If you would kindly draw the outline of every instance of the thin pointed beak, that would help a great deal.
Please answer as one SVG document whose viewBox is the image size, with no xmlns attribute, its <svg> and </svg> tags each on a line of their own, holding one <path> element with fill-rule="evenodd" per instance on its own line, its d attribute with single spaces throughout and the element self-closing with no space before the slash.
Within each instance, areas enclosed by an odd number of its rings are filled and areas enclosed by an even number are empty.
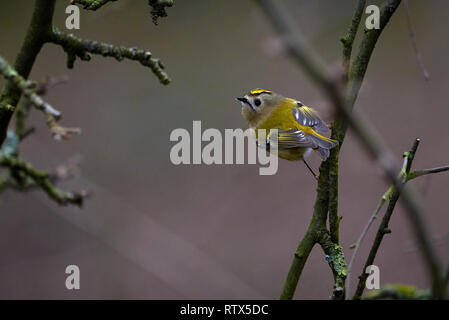
<svg viewBox="0 0 449 320">
<path fill-rule="evenodd" d="M 242 97 L 237 97 L 236 100 L 244 103 L 249 104 L 249 102 L 246 98 Z"/>
<path fill-rule="evenodd" d="M 243 97 L 237 97 L 236 100 L 246 104 L 249 106 L 252 111 L 255 111 L 253 107 L 250 102 L 249 102 L 247 98 Z"/>
</svg>

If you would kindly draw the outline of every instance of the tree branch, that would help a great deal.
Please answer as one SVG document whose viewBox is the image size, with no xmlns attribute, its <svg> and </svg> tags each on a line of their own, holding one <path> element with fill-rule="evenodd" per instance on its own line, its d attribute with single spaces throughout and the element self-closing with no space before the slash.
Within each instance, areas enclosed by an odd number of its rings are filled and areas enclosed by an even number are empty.
<svg viewBox="0 0 449 320">
<path fill-rule="evenodd" d="M 160 60 L 152 57 L 152 52 L 134 48 L 128 48 L 121 46 L 116 46 L 109 44 L 91 40 L 82 39 L 77 37 L 72 34 L 67 34 L 54 27 L 51 34 L 49 41 L 62 47 L 68 56 L 67 64 L 68 68 L 73 68 L 76 57 L 86 61 L 90 60 L 90 53 L 101 55 L 105 57 L 114 57 L 117 61 L 121 61 L 125 58 L 132 60 L 139 61 L 142 65 L 150 68 L 160 81 L 162 84 L 166 85 L 170 83 L 170 80 L 167 74 L 163 71 L 164 67 Z"/>
<path fill-rule="evenodd" d="M 322 65 L 317 54 L 310 49 L 301 38 L 295 37 L 292 26 L 288 23 L 288 19 L 275 4 L 272 0 L 257 0 L 268 19 L 280 35 L 286 49 L 292 59 L 307 72 L 313 81 L 319 86 L 341 114 L 332 124 L 332 137 L 340 142 L 339 146 L 333 148 L 327 161 L 323 162 L 320 168 L 320 178 L 318 182 L 317 194 L 312 221 L 306 234 L 317 232 L 312 222 L 319 217 L 324 217 L 324 224 L 329 210 L 330 212 L 330 224 L 332 240 L 338 246 L 338 226 L 340 219 L 338 215 L 338 157 L 340 148 L 346 132 L 348 123 L 353 127 L 355 126 L 351 113 L 375 45 L 380 35 L 399 4 L 400 0 L 389 0 L 381 8 L 380 29 L 366 30 L 356 57 L 348 75 L 348 84 L 345 98 L 341 93 L 338 85 Z M 288 274 L 284 290 L 280 296 L 284 299 L 291 299 L 302 271 L 303 265 L 294 260 Z M 354 27 L 350 27 L 350 32 L 356 32 L 358 26 L 357 21 L 363 3 L 359 3 L 356 9 Z M 347 59 L 349 50 L 353 42 L 350 37 L 355 37 L 355 33 L 349 36 L 344 53 Z M 334 292 L 334 297 L 345 296 L 339 293 Z M 289 283 L 293 280 L 297 283 Z"/>
<path fill-rule="evenodd" d="M 65 192 L 59 189 L 52 183 L 50 175 L 45 172 L 37 170 L 29 163 L 17 157 L 18 151 L 19 139 L 14 132 L 10 131 L 3 147 L 0 151 L 0 166 L 9 169 L 11 177 L 12 177 L 17 181 L 19 188 L 27 188 L 30 184 L 26 182 L 28 178 L 30 179 L 38 186 L 54 201 L 61 205 L 75 204 L 81 206 L 84 198 L 88 195 L 86 191 L 76 192 Z M 2 184 L 4 184 L 3 187 L 10 183 L 8 179 L 4 179 Z"/>
<path fill-rule="evenodd" d="M 37 109 L 41 111 L 45 114 L 47 120 L 47 124 L 56 140 L 60 140 L 61 138 L 68 139 L 71 134 L 80 134 L 80 128 L 64 128 L 57 123 L 61 116 L 60 112 L 52 107 L 49 103 L 46 102 L 37 94 L 38 86 L 35 82 L 23 79 L 0 55 L 0 73 L 8 80 L 15 84 L 22 92 L 27 101 Z M 16 129 L 21 140 L 25 135 L 29 134 L 29 131 L 24 131 L 24 121 L 28 112 L 24 106 L 18 114 L 17 120 L 18 126 Z"/>
<path fill-rule="evenodd" d="M 46 114 L 51 115 L 57 119 L 60 118 L 61 114 L 58 110 L 54 109 L 51 105 L 43 100 L 36 92 L 36 87 L 35 83 L 25 79 L 21 76 L 5 61 L 1 55 L 0 58 L 0 72 L 5 78 L 13 83 L 17 87 L 36 109 L 40 110 Z"/>
<path fill-rule="evenodd" d="M 174 0 L 148 0 L 148 4 L 152 7 L 151 13 L 153 22 L 156 26 L 158 23 L 158 18 L 167 16 L 166 7 L 172 7 L 174 3 Z M 82 5 L 84 9 L 91 10 L 96 10 L 109 2 L 118 1 L 116 0 L 71 0 L 70 4 L 78 4 Z"/>
<path fill-rule="evenodd" d="M 34 131 L 34 127 L 27 128 L 25 123 L 28 117 L 30 111 L 31 105 L 29 100 L 23 99 L 21 103 L 17 107 L 15 113 L 15 132 L 21 141 Z M 48 89 L 53 87 L 59 84 L 64 83 L 68 81 L 68 77 L 64 75 L 59 77 L 50 76 L 46 76 L 43 80 L 38 82 L 36 85 L 35 93 L 38 95 L 43 96 L 47 93 Z"/>
<path fill-rule="evenodd" d="M 345 295 L 345 281 L 347 274 L 346 264 L 342 248 L 338 243 L 334 243 L 328 230 L 324 229 L 317 232 L 317 242 L 319 243 L 325 254 L 325 258 L 327 261 L 333 273 L 334 280 L 333 295 L 333 299 L 339 300 L 344 299 Z"/>
<path fill-rule="evenodd" d="M 158 18 L 161 17 L 166 17 L 167 15 L 166 11 L 166 7 L 172 7 L 174 2 L 174 0 L 148 0 L 149 4 L 152 8 L 151 12 L 152 16 L 152 20 L 155 25 L 159 24 L 158 23 Z"/>
<path fill-rule="evenodd" d="M 54 200 L 63 205 L 70 203 L 81 204 L 82 194 L 62 192 L 52 185 L 49 176 L 44 172 L 36 170 L 29 164 L 18 158 L 19 151 L 18 144 L 12 150 L 10 146 L 11 141 L 19 141 L 32 132 L 34 128 L 25 128 L 25 121 L 28 116 L 30 104 L 45 113 L 47 124 L 56 139 L 66 139 L 72 134 L 80 133 L 80 128 L 65 128 L 56 123 L 61 114 L 38 95 L 39 86 L 27 79 L 38 54 L 45 43 L 51 42 L 61 46 L 68 54 L 68 66 L 72 68 L 76 57 L 86 60 L 90 59 L 90 53 L 111 56 L 120 61 L 125 58 L 138 61 L 143 65 L 149 67 L 163 84 L 167 84 L 171 81 L 163 70 L 163 66 L 159 59 L 153 58 L 150 52 L 133 48 L 128 48 L 82 39 L 60 32 L 57 28 L 53 28 L 52 24 L 55 0 L 35 0 L 33 14 L 24 41 L 12 68 L 0 55 L 0 74 L 4 76 L 7 81 L 0 94 L 0 147 L 5 143 L 1 151 L 0 165 L 9 169 L 11 177 L 16 180 L 19 187 L 23 188 L 31 180 L 40 187 Z M 22 94 L 26 100 L 18 107 L 15 133 L 9 134 L 7 140 L 8 125 Z M 71 2 L 84 3 L 87 9 L 97 9 L 109 1 L 105 0 L 75 0 Z M 172 5 L 174 1 L 162 0 L 151 1 L 150 5 L 158 5 L 161 15 L 165 7 Z M 0 179 L 0 190 L 11 183 L 8 179 Z"/>
<path fill-rule="evenodd" d="M 50 198 L 56 202 L 61 205 L 75 204 L 81 206 L 84 198 L 87 194 L 83 192 L 79 193 L 66 192 L 62 191 L 56 187 L 52 184 L 49 175 L 45 172 L 34 169 L 30 163 L 26 162 L 19 158 L 9 157 L 0 157 L 0 165 L 8 168 L 13 171 L 19 171 L 32 179 Z"/>
<path fill-rule="evenodd" d="M 52 22 L 55 0 L 36 0 L 31 21 L 21 48 L 18 54 L 14 65 L 14 69 L 22 78 L 27 79 L 37 56 L 40 50 L 46 41 L 46 37 L 51 31 Z M 0 105 L 13 107 L 11 108 L 0 108 L 0 146 L 2 145 L 6 137 L 9 122 L 22 93 L 21 89 L 17 87 L 12 80 L 7 81 L 0 94 Z"/>
<path fill-rule="evenodd" d="M 340 39 L 343 44 L 343 65 L 345 72 L 345 77 L 347 78 L 349 72 L 351 56 L 352 52 L 353 45 L 360 23 L 363 12 L 366 4 L 366 0 L 358 0 L 354 14 L 352 20 L 352 22 L 348 30 L 347 34 Z"/>
<path fill-rule="evenodd" d="M 346 284 L 347 292 L 350 293 L 350 287 L 351 283 L 350 281 L 352 269 L 353 264 L 357 255 L 359 249 L 368 232 L 368 231 L 375 219 L 377 219 L 379 213 L 381 209 L 389 198 L 390 200 L 394 190 L 391 186 L 384 194 L 381 198 L 377 206 L 373 212 L 363 230 L 356 243 L 351 246 L 354 250 L 348 266 L 348 272 L 346 280 Z"/>
<path fill-rule="evenodd" d="M 109 2 L 114 2 L 118 0 L 71 0 L 70 3 L 73 4 L 79 4 L 83 6 L 83 9 L 90 10 L 94 10 L 94 11 L 98 9 Z"/>
<path fill-rule="evenodd" d="M 400 0 L 389 0 L 382 6 L 380 20 L 380 29 L 365 30 L 364 38 L 361 43 L 359 52 L 352 66 L 349 76 L 349 80 L 345 107 L 340 109 L 342 116 L 346 122 L 353 130 L 363 146 L 368 151 L 370 155 L 376 159 L 390 180 L 398 190 L 402 192 L 402 198 L 407 209 L 408 217 L 412 227 L 423 249 L 422 253 L 428 269 L 432 284 L 432 290 L 434 297 L 439 298 L 443 296 L 440 280 L 440 268 L 438 259 L 430 243 L 427 230 L 420 213 L 420 209 L 416 201 L 416 197 L 407 190 L 402 190 L 402 182 L 396 177 L 397 170 L 391 155 L 375 137 L 375 136 L 361 120 L 361 119 L 351 114 L 352 107 L 356 99 L 372 52 L 379 36 L 381 32 L 388 22 L 390 18 L 400 4 Z"/>
<path fill-rule="evenodd" d="M 408 180 L 411 180 L 424 175 L 437 173 L 442 172 L 449 171 L 449 165 L 444 166 L 426 169 L 415 171 L 409 173 Z"/>
<path fill-rule="evenodd" d="M 367 274 L 364 272 L 369 265 L 373 264 L 376 255 L 384 235 L 391 232 L 388 228 L 389 221 L 394 210 L 396 204 L 401 194 L 401 190 L 404 191 L 403 186 L 410 180 L 417 177 L 417 176 L 412 177 L 413 172 L 411 172 L 412 163 L 419 145 L 420 140 L 416 139 L 410 151 L 404 153 L 404 161 L 402 169 L 399 175 L 399 179 L 402 185 L 402 187 L 398 188 L 393 185 L 390 187 L 386 194 L 389 193 L 390 202 L 381 224 L 378 229 L 375 239 L 364 267 L 362 273 L 359 277 L 359 281 L 357 289 L 353 299 L 360 299 L 364 291 Z M 444 297 L 444 282 L 441 278 L 441 274 L 433 275 L 431 272 L 432 282 L 432 296 L 436 298 L 440 298 Z M 433 258 L 434 254 L 432 251 L 428 253 L 429 248 L 423 246 L 424 256 Z M 428 174 L 432 173 L 436 173 L 449 170 L 449 167 L 444 170 L 442 168 L 429 169 Z M 435 261 L 427 261 L 428 265 L 435 265 L 440 266 L 435 256 Z M 356 252 L 354 252 L 351 263 L 355 257 Z M 367 230 L 364 230 L 361 235 L 366 234 Z M 359 246 L 361 241 L 360 240 L 358 244 Z"/>
<path fill-rule="evenodd" d="M 360 299 L 364 289 L 366 280 L 368 275 L 364 272 L 368 266 L 373 264 L 375 257 L 385 234 L 390 233 L 388 226 L 389 222 L 397 201 L 399 199 L 400 193 L 394 186 L 391 186 L 386 193 L 387 197 L 383 197 L 381 201 L 388 198 L 389 200 L 389 204 L 386 212 L 378 229 L 376 236 L 361 274 L 359 277 L 359 281 L 356 292 L 353 299 Z M 420 140 L 416 139 L 410 151 L 410 152 L 404 154 L 404 163 L 400 175 L 403 183 L 406 183 L 406 179 L 407 175 L 410 170 L 413 159 L 419 144 Z M 364 235 L 368 231 L 366 227 L 361 237 L 357 246 L 358 248 L 363 240 Z M 351 262 L 354 260 L 357 252 L 355 251 L 352 257 Z"/>
<path fill-rule="evenodd" d="M 32 101 L 37 107 L 42 109 L 55 120 L 59 117 L 51 107 L 34 95 L 26 80 L 38 54 L 44 44 L 48 42 L 52 42 L 62 46 L 68 55 L 68 67 L 72 67 L 77 56 L 84 60 L 90 60 L 90 53 L 113 57 L 120 61 L 125 58 L 138 61 L 143 65 L 149 67 L 162 83 L 166 85 L 171 81 L 168 76 L 163 70 L 163 66 L 159 59 L 153 58 L 150 52 L 133 48 L 127 48 L 119 46 L 115 46 L 95 41 L 85 40 L 61 32 L 52 26 L 52 22 L 55 0 L 35 0 L 35 4 L 32 18 L 27 30 L 26 36 L 17 57 L 13 68 L 4 70 L 9 79 L 0 93 L 0 147 L 5 140 L 9 123 L 22 93 L 28 92 Z M 90 9 L 98 8 L 109 1 L 103 0 L 80 0 L 75 2 L 79 3 L 83 2 Z M 156 4 L 168 6 L 172 1 L 159 0 Z M 59 133 L 73 132 L 72 128 L 62 132 L 58 127 Z M 23 78 L 19 78 L 14 74 L 10 74 L 14 70 Z M 54 121 L 46 121 L 51 125 Z"/>
</svg>

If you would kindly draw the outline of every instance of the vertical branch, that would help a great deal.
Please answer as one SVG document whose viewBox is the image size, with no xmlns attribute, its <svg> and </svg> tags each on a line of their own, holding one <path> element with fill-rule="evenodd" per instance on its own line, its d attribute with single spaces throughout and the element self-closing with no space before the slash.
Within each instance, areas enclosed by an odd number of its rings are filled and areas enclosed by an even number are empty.
<svg viewBox="0 0 449 320">
<path fill-rule="evenodd" d="M 356 292 L 353 299 L 361 299 L 361 297 L 365 288 L 366 280 L 368 275 L 365 271 L 367 267 L 373 264 L 379 248 L 385 234 L 387 234 L 391 232 L 388 227 L 390 219 L 401 193 L 399 189 L 393 186 L 389 188 L 386 194 L 389 199 L 388 207 L 380 225 L 379 226 L 376 236 L 360 276 Z M 414 142 L 412 147 L 409 152 L 404 153 L 404 164 L 400 174 L 401 183 L 406 184 L 408 175 L 410 172 L 412 163 L 420 142 L 418 138 Z M 363 238 L 360 239 L 358 244 L 359 246 Z M 362 233 L 362 234 L 364 238 L 364 233 Z M 353 256 L 355 258 L 355 252 Z"/>
<path fill-rule="evenodd" d="M 338 198 L 339 164 L 339 153 L 344 139 L 346 128 L 343 118 L 338 114 L 332 125 L 332 138 L 339 141 L 339 145 L 331 150 L 329 160 L 330 164 L 329 175 L 330 186 L 329 199 L 329 226 L 331 237 L 333 242 L 339 244 L 339 224 L 342 217 L 338 217 Z M 358 0 L 350 27 L 349 27 L 347 35 L 346 35 L 340 39 L 343 44 L 343 59 L 344 77 L 347 85 L 349 74 L 351 57 L 353 45 L 360 23 L 363 12 L 366 4 L 366 0 Z"/>
<path fill-rule="evenodd" d="M 316 242 L 315 241 L 313 232 L 309 229 L 301 240 L 294 254 L 293 260 L 286 278 L 280 298 L 282 300 L 291 300 L 296 290 L 297 285 L 303 269 L 310 253 Z"/>
<path fill-rule="evenodd" d="M 313 222 L 318 221 L 322 222 L 324 217 L 324 229 L 326 223 L 328 210 L 330 210 L 331 240 L 337 247 L 339 239 L 338 230 L 340 218 L 338 216 L 338 159 L 339 151 L 347 130 L 348 123 L 355 127 L 354 121 L 352 121 L 351 113 L 376 43 L 380 35 L 399 4 L 401 0 L 387 0 L 382 7 L 381 12 L 379 29 L 366 30 L 357 55 L 348 74 L 348 83 L 346 91 L 346 97 L 343 97 L 338 85 L 323 66 L 318 55 L 299 38 L 294 35 L 292 26 L 288 23 L 288 19 L 272 0 L 257 0 L 268 19 L 279 34 L 288 53 L 293 60 L 308 73 L 311 78 L 341 113 L 338 118 L 334 121 L 332 129 L 332 137 L 340 142 L 340 146 L 332 149 L 329 158 L 320 165 L 320 178 L 318 182 L 317 195 L 312 219 L 305 237 L 312 233 L 317 243 L 317 234 L 323 230 Z M 296 255 L 290 268 L 281 298 L 286 299 L 292 299 L 305 262 L 298 263 Z M 350 31 L 350 36 L 344 40 L 345 49 L 344 54 L 345 64 L 349 61 L 353 43 L 365 2 L 359 1 Z M 336 286 L 334 284 L 334 297 L 339 298 L 345 295 L 335 291 Z M 303 239 L 300 243 L 298 249 L 309 243 Z"/>
<path fill-rule="evenodd" d="M 282 300 L 289 300 L 293 298 L 299 280 L 308 257 L 313 247 L 317 241 L 318 235 L 317 237 L 318 231 L 326 228 L 326 223 L 328 207 L 328 190 L 329 186 L 327 176 L 325 173 L 329 169 L 325 166 L 321 166 L 319 180 L 317 188 L 317 200 L 315 203 L 314 210 L 310 224 L 304 236 L 301 240 L 295 252 L 294 257 L 287 275 L 280 298 Z"/>
<path fill-rule="evenodd" d="M 26 34 L 24 41 L 15 61 L 14 68 L 23 78 L 27 79 L 31 71 L 33 65 L 38 54 L 45 42 L 49 33 L 51 32 L 52 22 L 55 0 L 36 0 L 31 21 Z M 8 80 L 2 90 L 0 96 L 0 105 L 9 105 L 15 108 L 21 96 L 21 90 L 10 80 Z M 13 113 L 13 109 L 7 108 L 0 108 L 0 146 L 2 145 L 6 137 L 7 128 Z"/>
<path fill-rule="evenodd" d="M 345 72 L 346 79 L 349 72 L 351 56 L 352 52 L 353 45 L 360 23 L 363 12 L 366 4 L 366 0 L 358 0 L 351 24 L 346 35 L 340 39 L 343 44 L 343 65 Z"/>
</svg>

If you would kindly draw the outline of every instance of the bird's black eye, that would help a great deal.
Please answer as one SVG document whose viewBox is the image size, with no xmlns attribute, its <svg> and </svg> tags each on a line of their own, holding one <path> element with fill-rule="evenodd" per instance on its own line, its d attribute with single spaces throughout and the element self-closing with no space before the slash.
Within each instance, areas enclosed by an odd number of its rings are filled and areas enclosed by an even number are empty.
<svg viewBox="0 0 449 320">
<path fill-rule="evenodd" d="M 260 99 L 256 99 L 255 98 L 254 103 L 256 106 L 260 106 L 261 104 L 261 100 Z"/>
</svg>

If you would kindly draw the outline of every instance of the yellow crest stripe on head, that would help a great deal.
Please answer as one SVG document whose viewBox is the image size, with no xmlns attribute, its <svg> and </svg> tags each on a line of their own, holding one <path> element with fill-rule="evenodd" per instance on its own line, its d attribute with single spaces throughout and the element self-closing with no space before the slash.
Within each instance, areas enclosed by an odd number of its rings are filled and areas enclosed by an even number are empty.
<svg viewBox="0 0 449 320">
<path fill-rule="evenodd" d="M 250 91 L 251 96 L 252 95 L 256 95 L 258 94 L 265 93 L 272 94 L 272 92 L 267 90 L 262 89 L 258 89 L 256 90 Z"/>
</svg>

